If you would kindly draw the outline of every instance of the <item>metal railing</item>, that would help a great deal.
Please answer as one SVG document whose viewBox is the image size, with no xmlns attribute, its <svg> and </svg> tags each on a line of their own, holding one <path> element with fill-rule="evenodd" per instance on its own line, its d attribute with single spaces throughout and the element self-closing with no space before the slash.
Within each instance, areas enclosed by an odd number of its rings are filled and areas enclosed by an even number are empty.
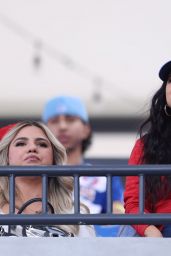
<svg viewBox="0 0 171 256">
<path fill-rule="evenodd" d="M 86 224 L 84 225 L 93 224 L 164 224 L 171 223 L 171 214 L 144 214 L 144 181 L 145 175 L 156 175 L 160 176 L 171 175 L 171 165 L 141 165 L 137 166 L 123 165 L 98 165 L 94 166 L 86 165 L 81 166 L 31 166 L 27 167 L 21 166 L 0 166 L 0 176 L 5 176 L 9 177 L 9 191 L 10 201 L 9 214 L 0 215 L 0 225 L 18 225 L 16 224 L 24 225 L 34 224 L 38 225 L 40 224 L 44 225 L 51 224 Z M 42 176 L 42 214 L 23 214 L 19 215 L 15 214 L 15 176 Z M 112 176 L 139 176 L 139 214 L 112 214 Z M 81 176 L 105 176 L 107 179 L 107 212 L 102 214 L 80 214 L 80 192 L 79 177 Z M 48 178 L 55 176 L 74 176 L 74 214 L 48 214 L 47 210 Z"/>
</svg>

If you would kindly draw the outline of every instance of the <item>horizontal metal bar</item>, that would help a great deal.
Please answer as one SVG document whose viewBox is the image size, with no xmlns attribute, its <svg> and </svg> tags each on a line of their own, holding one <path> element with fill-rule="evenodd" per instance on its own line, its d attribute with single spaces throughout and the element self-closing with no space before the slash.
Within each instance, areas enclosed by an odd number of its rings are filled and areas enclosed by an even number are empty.
<svg viewBox="0 0 171 256">
<path fill-rule="evenodd" d="M 107 176 L 107 174 L 110 174 L 114 176 L 135 176 L 143 174 L 148 175 L 171 175 L 171 165 L 116 165 L 95 165 L 69 166 L 58 166 L 52 165 L 54 166 L 0 166 L 0 176 L 10 176 L 8 175 L 13 174 L 16 176 L 39 176 L 43 174 L 47 174 L 49 176 L 72 176 L 76 175 L 83 176 Z"/>
<path fill-rule="evenodd" d="M 102 225 L 115 224 L 158 224 L 156 225 L 163 224 L 171 224 L 171 214 L 146 214 L 142 215 L 130 214 L 126 215 L 118 214 L 113 215 L 111 214 L 64 214 L 58 215 L 54 214 L 49 216 L 43 214 L 37 215 L 14 215 L 16 216 L 9 214 L 5 215 L 0 215 L 0 225 L 52 225 L 59 224 L 63 225 L 64 224 L 69 225 L 74 224 L 83 225 L 104 224 Z"/>
</svg>

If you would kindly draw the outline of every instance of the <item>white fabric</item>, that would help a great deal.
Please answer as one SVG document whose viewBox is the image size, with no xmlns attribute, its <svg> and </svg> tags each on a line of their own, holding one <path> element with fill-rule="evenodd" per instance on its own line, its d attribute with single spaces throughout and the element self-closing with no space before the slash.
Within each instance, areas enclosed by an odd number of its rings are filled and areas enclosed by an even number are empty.
<svg viewBox="0 0 171 256">
<path fill-rule="evenodd" d="M 79 228 L 79 232 L 77 236 L 78 237 L 94 237 L 96 236 L 95 233 L 94 227 L 89 225 L 80 225 Z M 18 225 L 17 226 L 17 236 L 22 236 L 22 226 Z M 8 233 L 8 225 L 4 225 L 2 226 L 5 232 Z M 1 209 L 0 210 L 0 214 L 4 214 Z M 31 234 L 29 235 L 30 237 L 33 236 L 35 237 L 35 235 Z"/>
<path fill-rule="evenodd" d="M 80 229 L 79 232 L 78 237 L 95 237 L 96 236 L 95 233 L 94 227 L 89 225 L 80 225 Z"/>
</svg>

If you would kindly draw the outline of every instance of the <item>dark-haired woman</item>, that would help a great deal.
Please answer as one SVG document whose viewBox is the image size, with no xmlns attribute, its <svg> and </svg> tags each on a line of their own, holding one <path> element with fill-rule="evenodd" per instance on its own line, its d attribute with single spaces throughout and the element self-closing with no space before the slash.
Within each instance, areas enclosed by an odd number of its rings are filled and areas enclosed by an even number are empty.
<svg viewBox="0 0 171 256">
<path fill-rule="evenodd" d="M 159 76 L 163 83 L 160 89 L 155 94 L 152 99 L 149 117 L 147 119 L 142 125 L 140 129 L 140 139 L 136 143 L 134 147 L 129 160 L 129 164 L 133 165 L 142 164 L 171 164 L 171 61 L 170 61 L 163 65 L 159 72 Z M 146 193 L 145 198 L 145 213 L 171 213 L 171 181 L 169 177 L 149 176 L 145 180 L 145 189 Z M 137 176 L 130 176 L 126 178 L 126 186 L 124 198 L 125 202 L 125 209 L 126 213 L 138 213 L 138 190 L 139 180 Z M 158 226 L 152 225 L 133 225 L 134 228 L 140 236 L 153 237 L 171 237 L 171 224 Z"/>
</svg>

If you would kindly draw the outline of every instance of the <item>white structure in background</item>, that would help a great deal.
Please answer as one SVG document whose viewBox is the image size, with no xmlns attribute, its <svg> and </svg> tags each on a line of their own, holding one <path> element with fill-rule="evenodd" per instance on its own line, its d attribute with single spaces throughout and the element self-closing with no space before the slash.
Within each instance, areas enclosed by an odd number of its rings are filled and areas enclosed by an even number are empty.
<svg viewBox="0 0 171 256">
<path fill-rule="evenodd" d="M 92 145 L 89 150 L 88 150 L 86 155 L 87 157 L 104 158 L 129 158 L 131 152 L 135 143 L 137 134 L 133 133 L 95 133 L 93 137 L 93 141 Z"/>
<path fill-rule="evenodd" d="M 0 99 L 0 116 L 4 117 L 11 116 L 39 116 L 46 100 L 58 94 L 69 94 L 79 96 L 84 99 L 92 116 L 138 116 L 144 114 L 144 107 L 153 93 L 160 84 L 157 74 L 161 64 L 171 58 L 170 35 L 170 10 L 171 4 L 170 0 L 146 0 L 142 1 L 130 0 L 105 0 L 84 1 L 76 0 L 43 0 L 39 1 L 21 0 L 0 1 L 0 33 L 1 37 L 0 52 L 0 68 L 1 72 L 0 81 L 1 88 Z"/>
<path fill-rule="evenodd" d="M 171 59 L 171 46 L 170 29 L 171 25 L 170 12 L 171 4 L 170 0 L 147 0 L 141 1 L 127 0 L 88 0 L 84 1 L 76 0 L 43 0 L 39 1 L 23 0 L 6 0 L 0 2 L 0 33 L 1 37 L 0 50 L 0 85 L 1 89 L 0 98 L 0 117 L 40 117 L 45 101 L 54 96 L 61 94 L 68 94 L 81 97 L 87 105 L 90 116 L 101 117 L 99 116 L 118 117 L 141 116 L 145 114 L 148 107 L 147 104 L 156 89 L 160 86 L 161 82 L 157 76 L 158 70 L 163 63 Z M 95 134 L 93 143 L 87 155 L 95 156 L 128 157 L 135 141 L 136 135 Z"/>
</svg>

